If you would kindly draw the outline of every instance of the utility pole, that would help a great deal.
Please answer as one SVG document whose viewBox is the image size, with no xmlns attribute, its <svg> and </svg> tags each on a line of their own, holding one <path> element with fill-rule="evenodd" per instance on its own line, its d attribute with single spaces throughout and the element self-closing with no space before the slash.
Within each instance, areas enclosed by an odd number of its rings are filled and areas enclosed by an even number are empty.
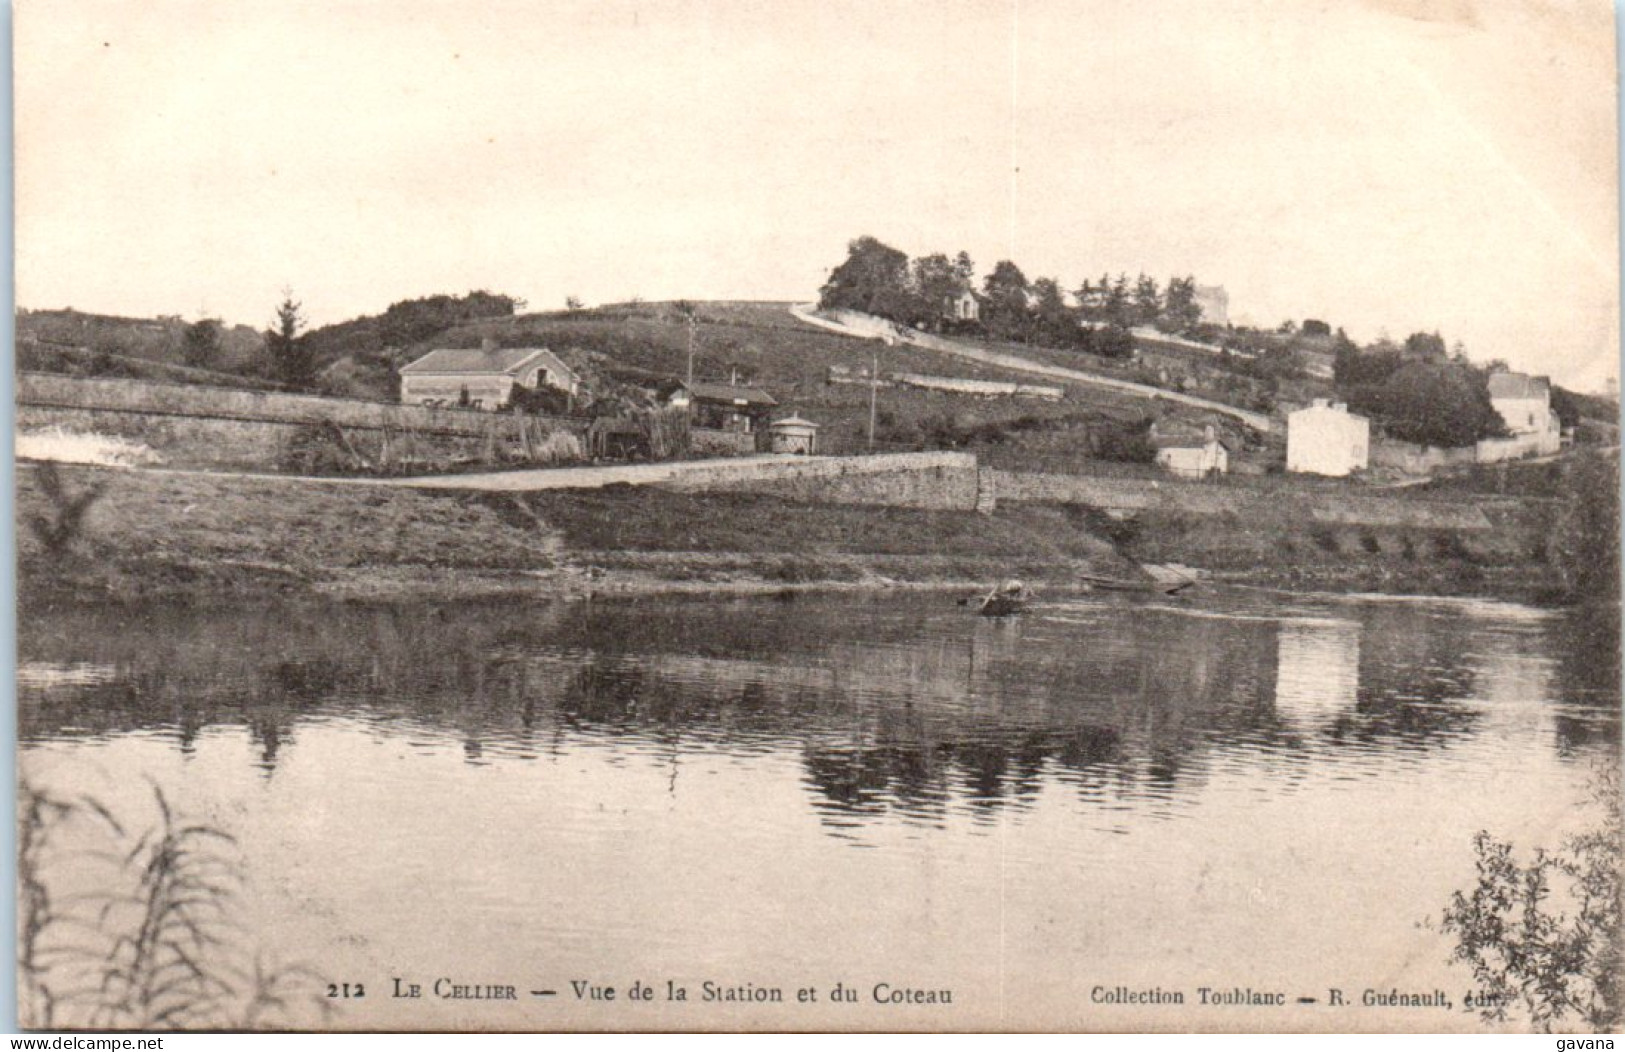
<svg viewBox="0 0 1625 1052">
<path fill-rule="evenodd" d="M 878 377 L 878 342 L 873 349 L 873 355 L 871 371 L 871 394 L 869 410 L 868 443 L 868 452 L 873 452 L 875 439 L 876 419 L 876 401 Z"/>
<path fill-rule="evenodd" d="M 691 387 L 694 381 L 694 355 L 696 328 L 696 321 L 694 313 L 691 309 L 687 316 L 687 328 L 688 332 L 687 345 L 687 367 L 686 382 Z"/>
</svg>

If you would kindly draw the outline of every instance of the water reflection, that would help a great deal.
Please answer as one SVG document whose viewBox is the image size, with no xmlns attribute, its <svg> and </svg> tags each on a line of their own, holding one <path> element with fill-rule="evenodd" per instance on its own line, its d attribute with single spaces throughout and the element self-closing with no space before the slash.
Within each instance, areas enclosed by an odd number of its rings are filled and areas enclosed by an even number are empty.
<svg viewBox="0 0 1625 1052">
<path fill-rule="evenodd" d="M 974 816 L 1028 808 L 1048 784 L 1069 787 L 1082 801 L 1158 801 L 1198 789 L 1216 772 L 1267 765 L 1279 790 L 1288 791 L 1307 763 L 1343 764 L 1355 775 L 1374 775 L 1395 755 L 1451 747 L 1493 723 L 1500 736 L 1548 734 L 1565 753 L 1602 746 L 1618 736 L 1617 692 L 1580 654 L 1552 642 L 1547 620 L 1506 623 L 1465 610 L 1422 604 L 1342 604 L 1308 610 L 1241 600 L 1186 604 L 1081 601 L 1049 605 L 1029 618 L 997 621 L 967 617 L 937 600 L 876 601 L 824 596 L 788 604 L 661 599 L 619 603 L 432 606 L 301 604 L 244 610 L 77 611 L 25 619 L 21 630 L 20 735 L 25 744 L 141 733 L 166 735 L 187 756 L 210 727 L 244 727 L 261 770 L 271 777 L 304 728 L 351 721 L 376 738 L 456 748 L 468 765 L 529 760 L 568 749 L 609 747 L 678 759 L 687 748 L 797 755 L 814 810 L 837 829 L 886 813 L 931 824 L 956 807 Z"/>
</svg>

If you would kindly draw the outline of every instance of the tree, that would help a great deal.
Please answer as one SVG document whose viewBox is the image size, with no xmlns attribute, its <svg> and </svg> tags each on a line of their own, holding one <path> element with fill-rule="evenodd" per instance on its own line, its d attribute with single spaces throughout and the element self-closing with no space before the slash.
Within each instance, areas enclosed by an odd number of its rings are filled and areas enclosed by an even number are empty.
<svg viewBox="0 0 1625 1052">
<path fill-rule="evenodd" d="M 1130 297 L 1126 273 L 1120 273 L 1116 281 L 1111 284 L 1104 301 L 1102 312 L 1102 319 L 1113 325 L 1124 326 L 1130 324 Z"/>
<path fill-rule="evenodd" d="M 571 312 L 576 312 L 584 309 L 584 302 L 577 296 L 572 294 L 566 297 L 566 309 Z"/>
<path fill-rule="evenodd" d="M 1103 290 L 1096 287 L 1087 277 L 1074 294 L 1078 304 L 1080 315 L 1087 320 L 1093 320 L 1100 306 L 1099 295 Z"/>
<path fill-rule="evenodd" d="M 1053 278 L 1039 278 L 1032 283 L 1032 291 L 1035 297 L 1037 313 L 1047 321 L 1065 321 L 1068 313 L 1061 288 L 1057 280 Z"/>
<path fill-rule="evenodd" d="M 218 319 L 204 318 L 186 328 L 183 341 L 182 352 L 185 364 L 197 368 L 203 368 L 212 365 L 218 356 L 221 348 L 223 325 Z"/>
<path fill-rule="evenodd" d="M 1032 290 L 1035 301 L 1032 336 L 1035 341 L 1045 345 L 1066 348 L 1077 346 L 1081 332 L 1071 311 L 1067 308 L 1062 290 L 1057 280 L 1053 278 L 1039 278 L 1032 283 Z"/>
<path fill-rule="evenodd" d="M 1600 452 L 1587 452 L 1563 463 L 1548 539 L 1547 554 L 1563 591 L 1573 599 L 1608 602 L 1618 609 L 1620 560 L 1619 539 L 1620 518 L 1618 461 Z"/>
<path fill-rule="evenodd" d="M 1353 388 L 1349 394 L 1350 407 L 1378 419 L 1392 437 L 1429 446 L 1452 447 L 1468 445 L 1501 432 L 1502 422 L 1489 400 L 1482 373 L 1451 365 L 1412 361 L 1399 366 L 1381 383 Z"/>
<path fill-rule="evenodd" d="M 1110 359 L 1131 359 L 1135 352 L 1135 341 L 1129 329 L 1118 325 L 1104 325 L 1090 329 L 1079 329 L 1076 338 L 1076 346 L 1082 351 Z"/>
<path fill-rule="evenodd" d="M 1133 320 L 1136 325 L 1150 325 L 1157 321 L 1162 312 L 1162 300 L 1156 280 L 1140 272 L 1136 280 L 1133 298 Z"/>
<path fill-rule="evenodd" d="M 1432 362 L 1441 362 L 1447 359 L 1448 355 L 1445 342 L 1439 333 L 1425 333 L 1417 332 L 1407 337 L 1402 348 L 1406 357 Z"/>
<path fill-rule="evenodd" d="M 1187 332 L 1201 322 L 1202 312 L 1195 298 L 1195 283 L 1193 275 L 1182 277 L 1171 277 L 1167 285 L 1162 316 L 1164 329 L 1175 332 Z"/>
<path fill-rule="evenodd" d="M 956 256 L 954 262 L 954 270 L 963 288 L 970 289 L 974 287 L 975 270 L 973 261 L 966 251 L 962 250 Z"/>
<path fill-rule="evenodd" d="M 928 322 L 937 321 L 946 315 L 949 302 L 967 287 L 954 263 L 945 255 L 939 253 L 915 259 L 912 264 L 912 287 L 918 302 L 915 307 L 919 317 L 908 320 Z"/>
<path fill-rule="evenodd" d="M 266 346 L 272 373 L 278 380 L 296 389 L 305 389 L 313 384 L 317 370 L 313 343 L 299 335 L 305 324 L 301 311 L 301 304 L 293 299 L 291 290 L 284 289 L 282 302 L 277 306 L 274 327 L 266 333 Z"/>
<path fill-rule="evenodd" d="M 902 321 L 912 305 L 909 283 L 909 260 L 906 254 L 870 236 L 863 236 L 849 243 L 847 259 L 837 267 L 821 290 L 820 307 L 856 310 Z"/>
<path fill-rule="evenodd" d="M 1029 318 L 1028 297 L 1031 285 L 1014 261 L 1000 260 L 984 281 L 984 295 L 987 304 L 985 320 L 996 333 L 1007 338 L 1025 337 Z"/>
</svg>

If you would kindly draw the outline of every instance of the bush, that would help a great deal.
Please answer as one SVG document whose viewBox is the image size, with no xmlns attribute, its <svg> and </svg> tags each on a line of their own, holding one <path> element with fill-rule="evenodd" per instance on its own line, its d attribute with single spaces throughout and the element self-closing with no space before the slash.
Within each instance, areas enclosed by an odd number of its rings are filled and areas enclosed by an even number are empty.
<svg viewBox="0 0 1625 1052">
<path fill-rule="evenodd" d="M 1593 791 L 1604 819 L 1596 829 L 1568 839 L 1555 853 L 1538 850 L 1526 865 L 1517 861 L 1513 846 L 1481 830 L 1474 839 L 1478 878 L 1471 892 L 1456 892 L 1443 916 L 1443 929 L 1458 936 L 1452 959 L 1470 965 L 1479 988 L 1495 999 L 1480 1012 L 1489 1021 L 1505 1021 L 1509 1005 L 1521 1005 L 1541 1032 L 1571 1026 L 1598 1032 L 1616 1031 L 1622 1020 L 1622 980 L 1625 976 L 1625 947 L 1622 943 L 1621 824 L 1619 774 L 1613 768 L 1600 768 Z"/>
</svg>

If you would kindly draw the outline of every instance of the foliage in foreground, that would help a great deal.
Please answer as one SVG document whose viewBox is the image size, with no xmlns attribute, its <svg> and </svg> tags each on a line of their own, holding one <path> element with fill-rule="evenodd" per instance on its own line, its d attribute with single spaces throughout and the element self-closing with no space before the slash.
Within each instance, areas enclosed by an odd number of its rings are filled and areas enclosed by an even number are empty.
<svg viewBox="0 0 1625 1052">
<path fill-rule="evenodd" d="M 19 899 L 18 990 L 20 1023 L 37 1029 L 168 1030 L 286 1028 L 327 1010 L 320 976 L 302 967 L 276 967 L 244 949 L 245 934 L 236 914 L 242 879 L 234 839 L 220 830 L 179 817 L 155 786 L 158 822 L 138 833 L 128 830 L 106 806 L 89 796 L 63 797 L 23 784 L 20 789 L 18 857 Z"/>
<path fill-rule="evenodd" d="M 1509 1006 L 1521 1005 L 1541 1032 L 1574 1027 L 1603 1033 L 1617 1029 L 1622 1019 L 1622 982 L 1625 978 L 1625 948 L 1622 944 L 1620 780 L 1617 770 L 1601 774 L 1596 794 L 1606 816 L 1600 828 L 1570 838 L 1555 853 L 1537 849 L 1527 866 L 1518 862 L 1513 846 L 1482 831 L 1475 837 L 1478 882 L 1469 893 L 1456 892 L 1443 917 L 1443 929 L 1458 936 L 1452 958 L 1470 966 L 1480 989 L 1494 999 L 1481 1013 L 1489 1021 L 1505 1021 Z"/>
</svg>

